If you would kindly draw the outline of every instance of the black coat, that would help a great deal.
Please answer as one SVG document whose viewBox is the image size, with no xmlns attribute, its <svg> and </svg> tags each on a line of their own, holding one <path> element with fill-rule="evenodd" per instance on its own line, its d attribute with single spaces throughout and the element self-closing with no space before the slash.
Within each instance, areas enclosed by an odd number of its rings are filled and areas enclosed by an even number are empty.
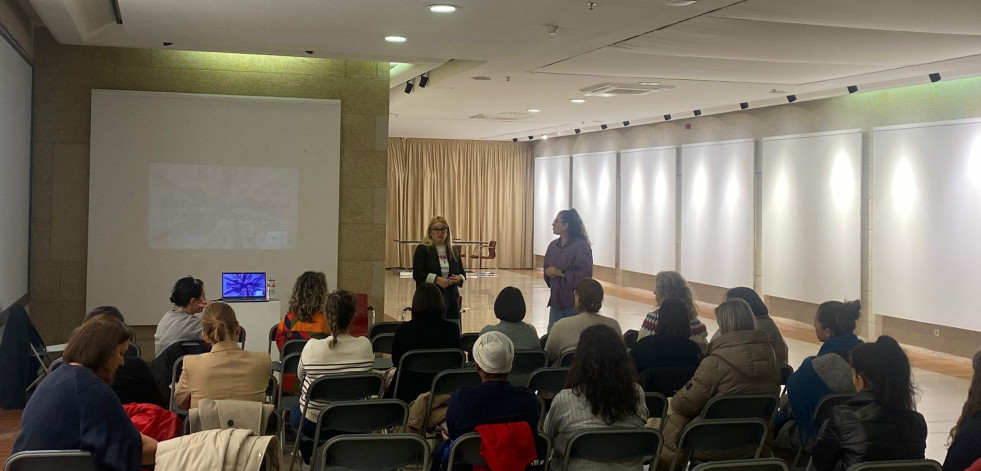
<svg viewBox="0 0 981 471">
<path fill-rule="evenodd" d="M 442 277 L 436 246 L 423 244 L 416 247 L 413 259 L 413 278 L 418 286 L 427 281 L 428 274 L 434 274 Z M 446 308 L 445 319 L 460 319 L 459 287 L 463 284 L 462 280 L 459 285 L 451 285 L 446 288 L 441 288 Z M 453 247 L 456 257 L 448 256 L 449 266 L 449 275 L 459 275 L 466 277 L 458 247 Z"/>
</svg>

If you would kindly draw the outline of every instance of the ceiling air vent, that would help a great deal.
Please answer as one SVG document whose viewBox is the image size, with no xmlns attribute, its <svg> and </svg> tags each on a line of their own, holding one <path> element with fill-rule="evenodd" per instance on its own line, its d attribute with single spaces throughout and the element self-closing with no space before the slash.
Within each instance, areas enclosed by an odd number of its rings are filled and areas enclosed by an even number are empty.
<svg viewBox="0 0 981 471">
<path fill-rule="evenodd" d="M 664 85 L 653 85 L 617 83 L 602 83 L 596 85 L 584 88 L 579 90 L 585 96 L 603 97 L 624 96 L 636 96 L 647 95 L 661 91 L 674 89 L 674 86 Z"/>
<path fill-rule="evenodd" d="M 531 114 L 526 112 L 501 112 L 503 113 L 485 114 L 479 114 L 470 116 L 469 119 L 499 121 L 517 121 L 527 119 L 531 117 Z"/>
</svg>

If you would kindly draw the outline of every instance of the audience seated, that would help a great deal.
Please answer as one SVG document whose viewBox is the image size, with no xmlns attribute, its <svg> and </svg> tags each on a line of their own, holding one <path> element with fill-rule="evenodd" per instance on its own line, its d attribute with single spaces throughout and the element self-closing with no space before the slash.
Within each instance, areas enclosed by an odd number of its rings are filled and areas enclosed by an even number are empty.
<svg viewBox="0 0 981 471">
<path fill-rule="evenodd" d="M 709 345 L 706 355 L 689 383 L 676 393 L 671 403 L 671 413 L 666 420 L 664 431 L 664 447 L 660 456 L 657 469 L 661 471 L 667 470 L 676 452 L 681 432 L 689 422 L 700 414 L 703 408 L 711 398 L 718 395 L 738 393 L 749 394 L 778 394 L 780 387 L 780 371 L 766 332 L 756 329 L 754 317 L 750 306 L 740 298 L 723 302 L 714 310 L 722 334 Z"/>
<path fill-rule="evenodd" d="M 541 350 L 537 330 L 530 324 L 523 322 L 526 314 L 526 304 L 520 289 L 510 286 L 501 290 L 494 303 L 494 316 L 500 320 L 498 324 L 485 326 L 479 334 L 495 331 L 505 334 L 512 342 L 515 350 Z"/>
<path fill-rule="evenodd" d="M 168 408 L 168 398 L 162 394 L 155 381 L 152 373 L 147 363 L 127 350 L 123 364 L 119 366 L 115 372 L 111 387 L 119 398 L 122 404 L 139 403 L 153 404 L 164 408 Z M 124 317 L 115 306 L 99 306 L 86 314 L 83 323 L 99 315 L 107 315 L 116 319 L 125 325 Z M 130 329 L 130 341 L 132 341 L 132 333 Z"/>
<path fill-rule="evenodd" d="M 981 458 L 981 351 L 977 351 L 972 361 L 974 373 L 969 388 L 967 399 L 964 404 L 962 412 L 955 425 L 951 430 L 948 441 L 949 447 L 943 466 L 944 471 L 963 471 Z"/>
<path fill-rule="evenodd" d="M 566 379 L 566 389 L 562 389 L 554 398 L 543 427 L 544 431 L 553 441 L 553 459 L 555 463 L 561 463 L 573 435 L 582 430 L 603 427 L 641 427 L 645 425 L 648 415 L 643 390 L 637 382 L 636 370 L 619 333 L 605 325 L 594 325 L 582 330 L 571 369 Z M 612 470 L 640 470 L 644 468 L 639 461 L 633 465 L 597 463 L 583 460 L 572 460 L 568 471 L 577 471 L 597 469 Z M 553 335 L 561 323 L 583 314 L 558 321 L 553 328 Z"/>
<path fill-rule="evenodd" d="M 752 309 L 755 318 L 757 329 L 767 332 L 770 339 L 770 343 L 773 348 L 778 364 L 783 365 L 788 364 L 788 347 L 779 329 L 768 314 L 768 309 L 759 296 L 753 289 L 746 287 L 737 287 L 727 291 L 725 296 L 727 300 L 738 299 L 742 299 L 748 303 Z M 716 337 L 720 334 L 716 331 Z"/>
<path fill-rule="evenodd" d="M 604 290 L 597 280 L 587 278 L 580 281 L 575 288 L 574 297 L 576 307 L 578 314 L 558 320 L 553 326 L 547 337 L 544 347 L 549 362 L 556 365 L 562 354 L 576 350 L 581 334 L 586 328 L 596 325 L 605 325 L 616 331 L 618 335 L 623 335 L 619 323 L 614 319 L 599 314 L 603 302 Z"/>
<path fill-rule="evenodd" d="M 280 323 L 275 334 L 275 339 L 278 349 L 282 351 L 283 346 L 287 341 L 297 339 L 304 339 L 308 340 L 313 338 L 322 339 L 329 335 L 328 323 L 324 311 L 327 299 L 328 288 L 325 274 L 321 272 L 307 271 L 300 275 L 296 281 L 289 302 L 287 313 Z M 292 391 L 293 387 L 286 389 Z"/>
<path fill-rule="evenodd" d="M 694 297 L 690 288 L 680 273 L 672 271 L 663 271 L 656 274 L 654 291 L 656 308 L 646 316 L 638 333 L 638 340 L 655 333 L 659 317 L 659 308 L 663 301 L 670 299 L 676 299 L 682 301 L 688 308 L 690 319 L 690 338 L 700 345 L 703 352 L 707 347 L 708 339 L 706 326 L 698 318 L 698 312 L 694 302 Z"/>
<path fill-rule="evenodd" d="M 459 327 L 454 323 L 443 319 L 445 306 L 440 288 L 435 284 L 426 282 L 418 285 L 413 296 L 411 308 L 411 320 L 400 325 L 394 334 L 392 348 L 392 361 L 396 368 L 404 354 L 412 350 L 428 349 L 461 348 Z M 431 378 L 427 376 L 423 378 L 407 378 L 400 387 L 400 397 L 403 389 L 407 391 L 429 391 Z M 394 387 L 401 373 L 396 370 L 395 375 L 389 383 L 388 397 L 394 393 Z M 414 399 L 415 395 L 410 394 L 399 398 L 410 402 Z"/>
<path fill-rule="evenodd" d="M 200 335 L 212 346 L 210 353 L 184 356 L 182 373 L 174 391 L 175 403 L 182 409 L 195 408 L 201 399 L 230 399 L 263 402 L 271 375 L 270 358 L 268 353 L 244 351 L 238 343 L 239 336 L 241 329 L 231 306 L 222 302 L 215 302 L 208 305 L 202 316 L 203 331 Z"/>
<path fill-rule="evenodd" d="M 118 398 L 109 385 L 117 368 L 124 363 L 124 355 L 129 345 L 130 331 L 124 324 L 111 316 L 99 315 L 85 322 L 72 332 L 63 354 L 64 364 L 50 373 L 40 384 L 28 402 L 23 412 L 20 432 L 16 439 L 11 453 L 29 450 L 60 450 L 75 449 L 90 452 L 98 470 L 131 471 L 139 470 L 141 464 L 153 464 L 157 446 L 157 441 L 140 434 L 127 415 Z"/>
<path fill-rule="evenodd" d="M 370 371 L 373 365 L 374 355 L 370 341 L 365 337 L 353 337 L 348 333 L 356 311 L 356 303 L 353 293 L 345 290 L 338 290 L 328 294 L 326 306 L 328 324 L 333 335 L 325 339 L 315 339 L 307 342 L 301 354 L 297 376 L 298 381 L 301 386 L 301 401 L 290 411 L 289 418 L 294 430 L 299 430 L 301 425 L 301 407 L 305 408 L 302 423 L 304 433 L 310 437 L 314 436 L 317 418 L 322 410 L 328 405 L 324 402 L 308 399 L 308 393 L 314 381 L 326 375 Z M 305 461 L 308 462 L 313 447 L 311 442 L 301 442 L 300 449 Z"/>
<path fill-rule="evenodd" d="M 818 471 L 844 471 L 856 463 L 874 461 L 910 459 L 923 459 L 926 446 L 927 426 L 923 416 L 915 411 L 914 388 L 911 377 L 911 368 L 906 354 L 892 337 L 882 335 L 876 342 L 859 345 L 851 353 L 852 377 L 857 394 L 844 405 L 836 407 L 812 450 L 813 467 Z"/>
<path fill-rule="evenodd" d="M 175 305 L 173 309 L 164 314 L 157 326 L 154 336 L 155 356 L 159 356 L 166 348 L 175 343 L 182 341 L 199 339 L 201 332 L 201 320 L 194 315 L 203 311 L 208 303 L 201 280 L 188 276 L 178 280 L 172 290 L 170 301 Z"/>
<path fill-rule="evenodd" d="M 701 360 L 702 348 L 690 338 L 690 321 L 687 305 L 676 299 L 670 299 L 663 302 L 659 309 L 659 318 L 654 335 L 641 338 L 630 351 L 645 390 L 649 392 L 658 392 L 670 397 L 690 380 Z"/>
<path fill-rule="evenodd" d="M 774 445 L 786 449 L 797 448 L 807 443 L 817 434 L 820 424 L 812 423 L 814 410 L 821 398 L 830 393 L 850 393 L 855 391 L 851 376 L 851 368 L 848 362 L 848 352 L 863 343 L 854 333 L 861 306 L 860 300 L 847 302 L 829 301 L 819 305 L 814 320 L 815 336 L 823 343 L 816 356 L 807 357 L 788 380 L 786 390 L 786 403 L 782 405 L 776 421 L 778 431 Z"/>
</svg>

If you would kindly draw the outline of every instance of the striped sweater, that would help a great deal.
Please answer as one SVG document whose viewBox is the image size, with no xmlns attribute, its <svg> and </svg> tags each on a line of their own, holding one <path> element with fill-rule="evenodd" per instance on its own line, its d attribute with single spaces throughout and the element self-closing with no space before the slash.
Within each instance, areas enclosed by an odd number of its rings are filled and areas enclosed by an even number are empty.
<svg viewBox="0 0 981 471">
<path fill-rule="evenodd" d="M 707 349 L 708 342 L 707 327 L 696 317 L 690 321 L 690 339 L 695 342 L 701 347 L 703 352 Z M 659 312 L 656 310 L 647 314 L 638 333 L 638 340 L 649 335 L 653 335 L 655 331 L 659 316 Z"/>
<path fill-rule="evenodd" d="M 329 344 L 332 337 L 319 340 L 310 340 L 305 346 L 301 354 L 297 375 L 298 381 L 301 385 L 301 408 L 306 408 L 305 418 L 316 423 L 319 414 L 327 406 L 326 402 L 314 400 L 307 401 L 307 393 L 313 382 L 322 376 L 332 374 L 370 371 L 373 365 L 374 357 L 370 341 L 364 337 L 353 337 L 347 334 L 338 334 L 338 343 L 331 348 Z"/>
</svg>

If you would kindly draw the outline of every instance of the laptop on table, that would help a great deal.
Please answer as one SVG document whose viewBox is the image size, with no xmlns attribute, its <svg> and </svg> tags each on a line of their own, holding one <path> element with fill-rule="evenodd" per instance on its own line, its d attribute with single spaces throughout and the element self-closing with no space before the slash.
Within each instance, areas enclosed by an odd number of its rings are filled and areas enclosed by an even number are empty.
<svg viewBox="0 0 981 471">
<path fill-rule="evenodd" d="M 221 301 L 228 302 L 252 302 L 267 301 L 267 294 L 266 273 L 262 272 L 222 272 L 222 297 Z"/>
</svg>

